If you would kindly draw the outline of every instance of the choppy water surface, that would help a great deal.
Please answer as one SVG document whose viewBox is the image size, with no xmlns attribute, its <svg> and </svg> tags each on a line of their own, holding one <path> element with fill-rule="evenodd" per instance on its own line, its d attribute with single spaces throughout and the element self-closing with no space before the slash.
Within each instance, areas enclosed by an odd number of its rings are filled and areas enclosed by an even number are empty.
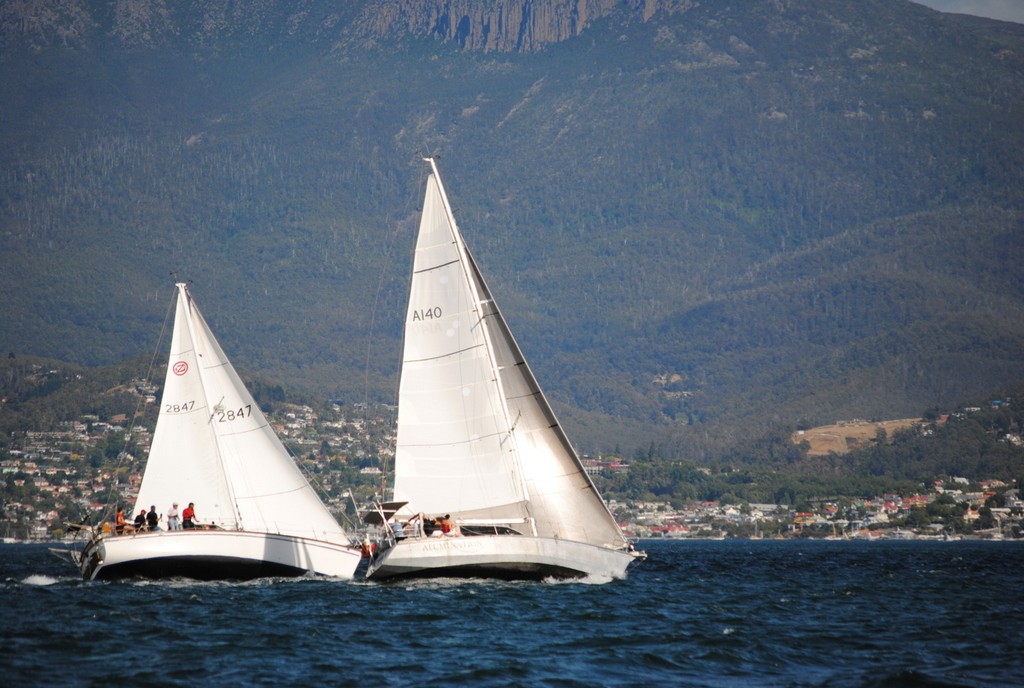
<svg viewBox="0 0 1024 688">
<path fill-rule="evenodd" d="M 675 686 L 1012 686 L 1024 683 L 1024 543 L 930 542 L 657 541 L 641 543 L 651 557 L 632 570 L 627 580 L 610 582 L 510 583 L 443 580 L 385 584 L 314 579 L 276 579 L 245 583 L 141 582 L 83 583 L 75 570 L 38 545 L 0 545 L 0 675 L 7 686 L 80 685 L 200 686 L 205 685 L 522 686 L 632 686 L 648 684 Z"/>
</svg>

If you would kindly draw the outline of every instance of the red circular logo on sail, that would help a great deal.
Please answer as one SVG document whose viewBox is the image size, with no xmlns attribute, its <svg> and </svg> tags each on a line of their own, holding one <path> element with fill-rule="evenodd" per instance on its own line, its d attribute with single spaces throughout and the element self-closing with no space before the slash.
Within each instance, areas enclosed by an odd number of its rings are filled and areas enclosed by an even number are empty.
<svg viewBox="0 0 1024 688">
<path fill-rule="evenodd" d="M 174 364 L 172 368 L 173 372 L 178 376 L 181 376 L 187 373 L 189 367 L 186 361 L 181 361 Z"/>
</svg>

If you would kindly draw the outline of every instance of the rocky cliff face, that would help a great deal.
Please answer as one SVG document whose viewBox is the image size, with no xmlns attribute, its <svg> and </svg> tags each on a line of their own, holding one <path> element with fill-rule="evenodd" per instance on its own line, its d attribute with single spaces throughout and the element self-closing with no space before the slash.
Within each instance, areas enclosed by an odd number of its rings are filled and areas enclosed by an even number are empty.
<svg viewBox="0 0 1024 688">
<path fill-rule="evenodd" d="M 375 36 L 410 34 L 416 35 L 433 34 L 446 41 L 452 41 L 469 50 L 500 51 L 536 51 L 547 45 L 580 35 L 592 22 L 608 15 L 616 9 L 625 9 L 645 21 L 659 10 L 674 12 L 687 10 L 695 4 L 692 0 L 500 0 L 485 3 L 478 0 L 380 0 L 367 7 L 361 19 L 359 29 Z"/>
<path fill-rule="evenodd" d="M 589 21 L 608 12 L 617 4 L 615 0 L 501 0 L 485 3 L 473 0 L 445 0 L 425 2 L 421 0 L 382 0 L 367 8 L 359 29 L 370 35 L 433 34 L 447 41 L 456 41 L 465 49 L 495 51 L 532 50 L 579 34 Z"/>
<path fill-rule="evenodd" d="M 169 0 L 117 0 L 109 4 L 78 0 L 6 0 L 0 4 L 0 36 L 4 49 L 22 45 L 37 50 L 49 47 L 82 48 L 94 41 L 111 40 L 126 48 L 156 47 L 183 40 L 192 45 L 209 45 L 221 39 L 260 36 L 291 40 L 390 39 L 406 36 L 434 36 L 468 50 L 499 51 L 533 51 L 580 34 L 596 20 L 620 10 L 644 22 L 660 11 L 675 13 L 690 9 L 697 0 L 450 0 L 369 0 L 339 3 L 326 0 L 207 0 L 186 5 Z"/>
</svg>

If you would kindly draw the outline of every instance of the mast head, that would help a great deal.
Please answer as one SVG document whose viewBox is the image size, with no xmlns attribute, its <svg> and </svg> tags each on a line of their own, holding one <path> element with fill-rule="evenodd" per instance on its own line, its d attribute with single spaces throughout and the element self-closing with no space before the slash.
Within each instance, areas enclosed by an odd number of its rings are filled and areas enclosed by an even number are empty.
<svg viewBox="0 0 1024 688">
<path fill-rule="evenodd" d="M 435 177 L 439 178 L 439 174 L 436 163 L 437 156 L 430 155 L 432 156 L 426 156 L 421 159 L 426 162 L 430 165 L 432 171 Z"/>
</svg>

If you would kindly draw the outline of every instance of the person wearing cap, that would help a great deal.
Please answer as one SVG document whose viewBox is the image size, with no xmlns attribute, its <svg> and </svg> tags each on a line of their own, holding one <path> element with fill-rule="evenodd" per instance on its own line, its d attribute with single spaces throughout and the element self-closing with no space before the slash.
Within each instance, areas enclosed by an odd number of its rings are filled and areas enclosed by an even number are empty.
<svg viewBox="0 0 1024 688">
<path fill-rule="evenodd" d="M 167 526 L 168 530 L 173 531 L 179 530 L 181 529 L 178 511 L 178 503 L 174 502 L 172 506 L 168 511 L 166 515 Z"/>
</svg>

